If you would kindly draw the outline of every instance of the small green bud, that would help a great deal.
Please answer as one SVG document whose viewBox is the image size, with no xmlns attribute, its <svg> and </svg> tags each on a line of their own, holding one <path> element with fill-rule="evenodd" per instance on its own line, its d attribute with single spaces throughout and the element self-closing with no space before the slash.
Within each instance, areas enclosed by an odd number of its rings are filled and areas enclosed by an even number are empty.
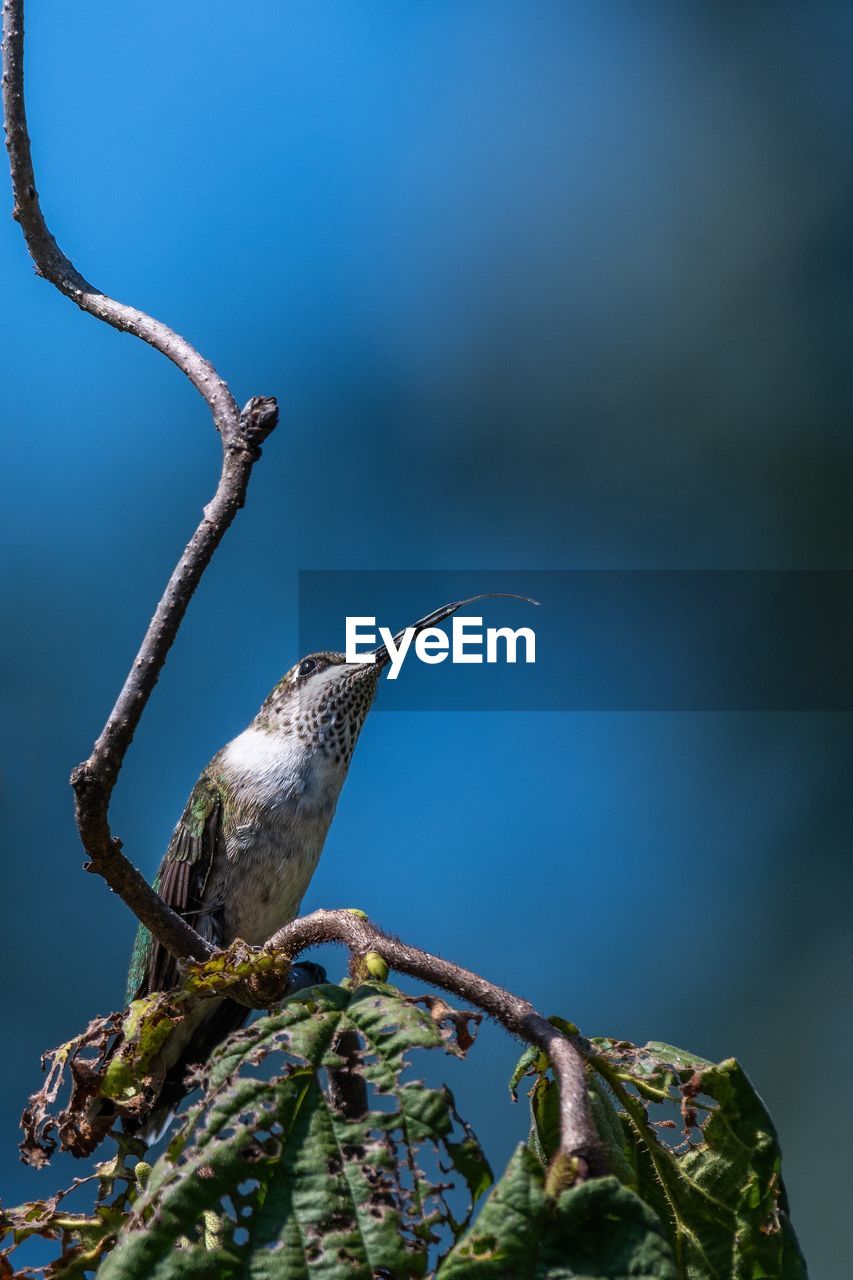
<svg viewBox="0 0 853 1280">
<path fill-rule="evenodd" d="M 370 951 L 365 954 L 364 959 L 365 968 L 370 976 L 377 979 L 382 982 L 387 981 L 389 970 L 388 965 L 384 959 L 378 952 Z"/>
<path fill-rule="evenodd" d="M 361 919 L 367 920 L 368 916 L 367 913 L 360 909 L 356 908 L 346 908 L 343 909 L 346 913 L 351 914 Z"/>
<path fill-rule="evenodd" d="M 137 1187 L 142 1191 L 147 1183 L 151 1173 L 152 1167 L 148 1162 L 140 1160 L 135 1166 L 133 1171 Z"/>
</svg>

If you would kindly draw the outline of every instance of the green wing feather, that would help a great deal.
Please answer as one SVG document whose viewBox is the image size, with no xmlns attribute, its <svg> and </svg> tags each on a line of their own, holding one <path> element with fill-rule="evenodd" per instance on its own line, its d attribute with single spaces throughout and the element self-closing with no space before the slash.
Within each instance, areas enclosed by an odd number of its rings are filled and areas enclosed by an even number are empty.
<svg viewBox="0 0 853 1280">
<path fill-rule="evenodd" d="M 179 914 L 194 923 L 201 906 L 204 890 L 216 852 L 224 852 L 223 819 L 225 799 L 220 785 L 205 770 L 196 784 L 173 834 L 153 884 L 160 897 Z M 127 997 L 129 1001 L 159 990 L 168 990 L 176 985 L 178 976 L 176 962 L 162 946 L 153 939 L 146 927 L 140 925 L 135 939 L 128 978 Z"/>
</svg>

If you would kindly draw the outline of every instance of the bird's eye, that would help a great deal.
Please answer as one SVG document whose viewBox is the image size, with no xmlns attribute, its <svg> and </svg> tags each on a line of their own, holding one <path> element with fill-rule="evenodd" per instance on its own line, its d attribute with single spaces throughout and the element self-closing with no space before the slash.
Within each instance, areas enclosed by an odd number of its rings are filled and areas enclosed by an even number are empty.
<svg viewBox="0 0 853 1280">
<path fill-rule="evenodd" d="M 315 658 L 305 658 L 298 664 L 297 673 L 301 678 L 309 675 L 317 669 L 318 663 Z"/>
</svg>

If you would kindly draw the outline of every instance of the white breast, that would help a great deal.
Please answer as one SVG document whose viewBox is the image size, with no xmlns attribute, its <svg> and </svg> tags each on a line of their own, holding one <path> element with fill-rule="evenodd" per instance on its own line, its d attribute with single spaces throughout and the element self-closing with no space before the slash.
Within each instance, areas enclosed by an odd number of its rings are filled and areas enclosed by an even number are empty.
<svg viewBox="0 0 853 1280">
<path fill-rule="evenodd" d="M 314 807 L 319 809 L 334 808 L 345 777 L 345 767 L 318 749 L 311 749 L 294 734 L 283 734 L 250 727 L 231 742 L 223 751 L 222 765 L 232 786 L 256 807 L 276 807 L 289 802 L 298 802 L 303 809 Z"/>
<path fill-rule="evenodd" d="M 302 745 L 296 736 L 276 734 L 250 727 L 229 743 L 223 752 L 222 763 L 230 781 L 232 780 L 238 789 L 250 788 L 261 805 L 272 802 L 282 794 L 291 795 L 300 788 L 305 763 Z"/>
<path fill-rule="evenodd" d="M 239 809 L 246 811 L 246 819 L 229 832 L 225 864 L 211 880 L 211 897 L 226 901 L 226 933 L 257 945 L 294 915 L 318 861 L 345 774 L 320 752 L 310 750 L 295 736 L 248 728 L 225 748 L 220 759 Z"/>
</svg>

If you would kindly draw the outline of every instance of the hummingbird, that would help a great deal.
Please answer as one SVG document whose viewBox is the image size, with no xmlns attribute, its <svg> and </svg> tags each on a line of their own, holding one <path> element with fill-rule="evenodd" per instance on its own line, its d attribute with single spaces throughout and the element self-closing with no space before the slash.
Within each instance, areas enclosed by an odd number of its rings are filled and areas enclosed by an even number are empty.
<svg viewBox="0 0 853 1280">
<path fill-rule="evenodd" d="M 348 663 L 342 652 L 318 651 L 301 658 L 275 685 L 246 729 L 215 754 L 194 786 L 153 883 L 161 898 L 217 948 L 239 939 L 256 947 L 295 917 L 319 859 L 362 727 L 375 699 L 381 671 L 391 661 L 388 647 L 382 643 L 367 656 L 373 660 Z M 187 1089 L 183 1081 L 189 1065 L 204 1063 L 216 1045 L 245 1022 L 250 1010 L 225 996 L 202 1001 L 176 1028 L 164 1049 L 165 1081 L 144 1128 L 149 1135 L 162 1132 Z M 132 953 L 127 990 L 127 1002 L 180 985 L 179 963 L 140 925 Z M 406 633 L 436 626 L 460 609 L 481 599 L 509 593 L 489 593 L 442 606 L 393 638 L 396 647 Z M 293 965 L 290 990 L 324 981 L 326 972 L 318 964 Z"/>
</svg>

